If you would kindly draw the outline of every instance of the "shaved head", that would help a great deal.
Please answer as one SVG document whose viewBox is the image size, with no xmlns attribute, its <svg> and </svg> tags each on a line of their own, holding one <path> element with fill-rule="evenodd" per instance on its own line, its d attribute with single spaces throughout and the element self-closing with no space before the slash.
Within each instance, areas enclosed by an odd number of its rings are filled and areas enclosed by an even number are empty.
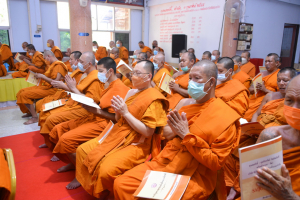
<svg viewBox="0 0 300 200">
<path fill-rule="evenodd" d="M 52 51 L 46 50 L 44 52 L 44 58 L 48 56 L 53 57 L 55 57 L 54 53 Z"/>
<path fill-rule="evenodd" d="M 220 64 L 224 64 L 224 68 L 228 69 L 226 70 L 232 69 L 233 71 L 234 67 L 234 62 L 231 58 L 227 57 L 223 57 L 219 59 L 217 63 Z"/>
<path fill-rule="evenodd" d="M 135 50 L 133 54 L 136 55 L 140 53 L 142 51 L 138 50 Z"/>
<path fill-rule="evenodd" d="M 290 79 L 291 78 L 293 78 L 297 76 L 297 72 L 294 68 L 288 67 L 287 67 L 280 69 L 280 70 L 277 75 L 278 77 L 278 74 L 283 73 L 289 72 Z"/>
<path fill-rule="evenodd" d="M 67 48 L 66 52 L 72 53 L 71 52 L 71 48 Z"/>
<path fill-rule="evenodd" d="M 212 54 L 216 54 L 220 56 L 220 51 L 218 50 L 214 50 L 212 53 Z"/>
<path fill-rule="evenodd" d="M 233 55 L 232 60 L 235 61 L 239 63 L 240 62 L 242 62 L 242 60 L 241 56 L 237 55 L 235 56 L 234 57 Z"/>
<path fill-rule="evenodd" d="M 202 67 L 204 68 L 204 72 L 208 80 L 209 79 L 212 77 L 215 77 L 213 78 L 217 79 L 218 73 L 218 69 L 215 63 L 211 61 L 207 60 L 202 60 L 198 62 L 193 66 L 193 68 L 196 67 Z"/>
<path fill-rule="evenodd" d="M 140 61 L 136 64 L 142 64 L 143 69 L 144 68 L 146 72 L 151 74 L 152 76 L 151 75 L 151 80 L 152 80 L 154 73 L 154 67 L 153 63 L 147 60 L 144 60 Z"/>
<path fill-rule="evenodd" d="M 95 56 L 93 52 L 85 52 L 81 55 L 84 56 L 85 56 L 85 60 L 83 60 L 87 63 L 91 63 L 94 67 L 95 65 Z"/>
<path fill-rule="evenodd" d="M 187 51 L 194 54 L 195 52 L 194 48 L 189 48 Z"/>
<path fill-rule="evenodd" d="M 156 59 L 162 62 L 165 62 L 165 56 L 162 54 L 157 54 L 155 57 Z"/>
<path fill-rule="evenodd" d="M 205 51 L 203 54 L 203 55 L 209 57 L 207 58 L 211 58 L 211 52 L 209 51 Z"/>
<path fill-rule="evenodd" d="M 147 53 L 143 52 L 140 52 L 139 55 L 140 60 L 147 60 Z"/>
<path fill-rule="evenodd" d="M 115 47 L 113 47 L 111 51 L 114 55 L 116 53 L 119 54 L 119 49 Z"/>
<path fill-rule="evenodd" d="M 298 75 L 292 79 L 289 83 L 286 89 L 285 101 L 284 102 L 285 105 L 299 109 L 300 109 L 300 86 L 299 88 L 300 82 L 300 75 Z"/>
<path fill-rule="evenodd" d="M 22 48 L 26 48 L 28 44 L 27 42 L 23 42 L 22 44 Z"/>
<path fill-rule="evenodd" d="M 46 42 L 49 43 L 50 45 L 54 45 L 54 41 L 51 39 L 50 39 Z"/>
</svg>

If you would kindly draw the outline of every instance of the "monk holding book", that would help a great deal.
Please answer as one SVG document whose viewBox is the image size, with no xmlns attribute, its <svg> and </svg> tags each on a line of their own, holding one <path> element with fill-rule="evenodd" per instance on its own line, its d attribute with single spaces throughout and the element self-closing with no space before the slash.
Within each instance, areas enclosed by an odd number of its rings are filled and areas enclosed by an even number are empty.
<svg viewBox="0 0 300 200">
<path fill-rule="evenodd" d="M 235 79 L 239 80 L 248 90 L 252 82 L 252 79 L 246 72 L 242 71 L 240 67 L 241 67 L 241 63 L 242 59 L 240 56 L 236 55 L 237 56 L 232 57 L 232 59 L 234 62 L 234 70 L 232 78 Z"/>
</svg>

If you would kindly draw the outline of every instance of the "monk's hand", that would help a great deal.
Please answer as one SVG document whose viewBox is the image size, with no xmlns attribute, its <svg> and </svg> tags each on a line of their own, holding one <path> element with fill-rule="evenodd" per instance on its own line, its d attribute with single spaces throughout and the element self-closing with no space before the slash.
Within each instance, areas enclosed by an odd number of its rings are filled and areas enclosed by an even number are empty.
<svg viewBox="0 0 300 200">
<path fill-rule="evenodd" d="M 257 185 L 262 188 L 268 191 L 276 198 L 280 200 L 286 200 L 291 199 L 296 200 L 300 198 L 295 194 L 293 190 L 289 173 L 284 164 L 283 164 L 281 168 L 282 174 L 282 176 L 281 176 L 277 174 L 272 170 L 266 167 L 257 170 L 257 174 L 255 177 L 258 181 Z"/>
<path fill-rule="evenodd" d="M 26 56 L 21 55 L 20 54 L 19 59 L 22 60 L 27 57 L 24 57 Z"/>
<path fill-rule="evenodd" d="M 266 93 L 268 93 L 268 91 L 265 86 L 264 82 L 262 83 L 257 83 L 256 88 L 256 89 Z"/>
<path fill-rule="evenodd" d="M 65 81 L 69 89 L 73 91 L 75 88 L 76 90 L 76 86 L 77 84 L 75 78 L 72 78 L 68 75 L 65 76 Z"/>
<path fill-rule="evenodd" d="M 183 139 L 189 132 L 188 122 L 186 117 L 186 113 L 182 112 L 181 116 L 176 109 L 175 111 L 171 111 L 167 117 L 168 118 L 167 122 L 170 127 L 175 134 L 176 134 Z"/>
<path fill-rule="evenodd" d="M 169 88 L 173 90 L 174 91 L 178 91 L 179 87 L 180 86 L 173 81 L 172 81 L 170 82 L 169 83 Z"/>
<path fill-rule="evenodd" d="M 101 109 L 100 109 L 93 107 L 83 104 L 81 104 L 82 107 L 89 112 L 93 113 L 94 114 L 100 114 L 101 113 Z"/>
<path fill-rule="evenodd" d="M 23 61 L 28 64 L 30 65 L 31 63 L 26 57 Z"/>
<path fill-rule="evenodd" d="M 33 76 L 38 79 L 41 78 L 43 79 L 45 76 L 46 75 L 38 73 Z"/>
<path fill-rule="evenodd" d="M 127 106 L 124 100 L 118 95 L 117 96 L 113 96 L 112 100 L 111 101 L 112 104 L 111 105 L 116 113 L 117 113 L 123 116 L 129 113 Z"/>
<path fill-rule="evenodd" d="M 53 80 L 52 79 L 51 84 L 54 88 L 63 88 L 64 84 L 62 81 L 57 81 Z"/>
</svg>

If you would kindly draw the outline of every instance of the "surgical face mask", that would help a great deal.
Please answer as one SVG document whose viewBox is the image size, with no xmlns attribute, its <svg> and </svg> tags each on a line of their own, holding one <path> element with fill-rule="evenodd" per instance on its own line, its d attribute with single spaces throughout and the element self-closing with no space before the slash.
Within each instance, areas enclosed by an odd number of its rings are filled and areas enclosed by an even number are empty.
<svg viewBox="0 0 300 200">
<path fill-rule="evenodd" d="M 73 69 L 74 72 L 77 68 L 77 66 L 73 64 L 71 68 Z"/>
<path fill-rule="evenodd" d="M 93 46 L 93 51 L 97 51 L 97 47 L 95 46 Z"/>
<path fill-rule="evenodd" d="M 83 65 L 83 64 L 79 62 L 78 65 L 78 69 L 79 67 L 80 71 L 85 72 L 87 70 L 83 67 L 86 65 Z"/>
<path fill-rule="evenodd" d="M 106 83 L 108 79 L 106 76 L 107 72 L 106 73 L 102 73 L 98 72 L 98 78 L 102 83 Z"/>
<path fill-rule="evenodd" d="M 205 83 L 198 83 L 191 80 L 189 82 L 188 89 L 188 93 L 193 99 L 197 100 L 201 100 L 207 93 L 208 92 L 204 92 L 204 89 L 205 85 L 210 79 Z"/>
<path fill-rule="evenodd" d="M 47 43 L 47 47 L 50 47 L 50 43 Z"/>
<path fill-rule="evenodd" d="M 142 88 L 146 87 L 146 84 L 145 84 L 147 80 L 145 80 L 147 76 L 146 75 L 143 77 L 141 77 L 134 75 L 130 78 L 132 79 L 132 83 L 135 88 Z"/>
<path fill-rule="evenodd" d="M 243 64 L 247 63 L 247 59 L 246 58 L 242 58 L 242 64 Z"/>
<path fill-rule="evenodd" d="M 189 67 L 187 66 L 183 67 L 180 69 L 184 72 L 188 72 L 189 71 Z"/>
<path fill-rule="evenodd" d="M 137 59 L 137 55 L 133 55 L 133 58 L 136 59 Z"/>
<path fill-rule="evenodd" d="M 155 50 L 153 51 L 154 55 L 157 55 L 158 51 Z"/>
<path fill-rule="evenodd" d="M 24 51 L 27 51 L 27 48 L 23 48 Z"/>
<path fill-rule="evenodd" d="M 31 52 L 28 54 L 31 56 L 35 55 Z"/>
<path fill-rule="evenodd" d="M 156 70 L 160 67 L 157 66 L 159 65 L 153 62 L 154 68 L 154 70 Z"/>
<path fill-rule="evenodd" d="M 229 72 L 229 70 L 224 74 L 218 74 L 217 80 L 218 79 L 220 81 L 224 81 L 229 77 L 225 75 Z"/>
<path fill-rule="evenodd" d="M 116 47 L 119 48 L 120 48 L 120 44 L 116 44 Z"/>
<path fill-rule="evenodd" d="M 211 60 L 216 60 L 216 58 L 213 54 L 211 57 Z"/>
</svg>

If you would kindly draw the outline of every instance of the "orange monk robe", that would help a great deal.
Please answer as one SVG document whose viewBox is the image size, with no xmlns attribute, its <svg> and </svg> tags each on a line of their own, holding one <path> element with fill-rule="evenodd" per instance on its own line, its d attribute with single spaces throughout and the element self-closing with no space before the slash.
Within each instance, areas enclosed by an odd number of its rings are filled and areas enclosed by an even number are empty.
<svg viewBox="0 0 300 200">
<path fill-rule="evenodd" d="M 63 122 L 82 117 L 87 117 L 92 114 L 85 109 L 77 102 L 71 99 L 69 99 L 67 103 L 63 106 L 45 112 L 43 111 L 40 112 L 39 120 L 39 124 L 41 127 L 40 133 L 44 136 L 46 144 L 48 145 L 49 139 L 49 134 L 54 127 L 54 126 Z M 87 97 L 92 98 L 96 104 L 100 104 L 100 96 L 103 91 L 104 87 L 103 83 L 99 81 L 98 76 L 98 70 L 94 70 L 88 74 L 76 87 L 82 93 Z"/>
<path fill-rule="evenodd" d="M 155 88 L 165 96 L 167 96 L 167 93 L 160 88 L 159 89 L 159 84 L 164 73 L 169 74 L 167 75 L 171 76 L 170 72 L 164 67 L 162 68 L 158 71 L 157 72 L 154 76 L 153 79 L 152 79 L 155 84 L 155 85 L 154 89 Z"/>
<path fill-rule="evenodd" d="M 200 61 L 197 57 L 195 63 L 199 62 Z"/>
<path fill-rule="evenodd" d="M 182 199 L 189 199 L 206 200 L 210 194 L 214 191 L 217 183 L 217 172 L 224 166 L 226 159 L 231 152 L 237 147 L 241 131 L 239 121 L 240 116 L 220 99 L 213 98 L 202 104 L 194 104 L 182 107 L 179 111 L 179 113 L 185 112 L 187 117 L 190 132 L 182 139 L 178 136 L 168 142 L 162 151 L 150 162 L 146 162 L 128 171 L 124 174 L 116 179 L 114 185 L 114 198 L 117 200 L 127 200 L 134 199 L 133 194 L 139 186 L 147 170 L 160 171 L 177 174 L 191 176 L 191 178 Z"/>
<path fill-rule="evenodd" d="M 48 96 L 36 102 L 35 108 L 37 113 L 40 113 L 42 110 L 42 106 L 47 103 L 61 99 L 64 99 L 69 98 L 67 92 L 64 91 L 66 90 L 58 89 L 55 94 L 51 95 Z M 71 78 L 75 78 L 77 84 L 79 83 L 81 79 L 84 72 L 78 69 L 76 69 L 70 76 Z"/>
<path fill-rule="evenodd" d="M 25 105 L 23 104 L 33 104 L 33 100 L 38 99 L 40 99 L 46 97 L 46 96 L 55 94 L 58 89 L 53 87 L 52 86 L 52 85 L 44 80 L 42 80 L 40 86 L 34 86 L 26 88 L 21 89 L 17 94 L 17 103 L 23 113 L 29 113 L 29 111 Z M 54 80 L 55 79 L 56 79 L 58 73 L 59 73 L 64 77 L 67 73 L 67 69 L 63 62 L 59 61 L 54 61 L 45 73 L 44 75 L 49 78 Z"/>
<path fill-rule="evenodd" d="M 26 64 L 26 62 L 24 61 L 20 62 L 15 63 L 15 67 L 18 71 L 19 69 L 22 64 Z M 32 59 L 32 55 L 31 57 L 27 51 L 26 53 L 26 57 L 30 59 Z"/>
<path fill-rule="evenodd" d="M 160 147 L 160 134 L 156 134 L 154 133 L 152 137 L 146 138 L 134 131 L 123 117 L 114 126 L 110 132 L 110 133 L 100 145 L 98 141 L 103 137 L 103 133 L 98 137 L 87 142 L 78 147 L 76 153 L 76 177 L 86 191 L 90 194 L 98 198 L 103 190 L 113 191 L 113 184 L 115 179 L 126 171 L 146 161 L 147 158 L 151 152 L 151 149 L 158 152 Z M 166 125 L 166 112 L 168 105 L 166 98 L 154 88 L 148 88 L 129 97 L 126 101 L 129 112 L 148 127 L 154 129 L 158 127 L 162 127 Z"/>
<path fill-rule="evenodd" d="M 169 110 L 173 110 L 176 107 L 180 100 L 181 100 L 186 97 L 181 96 L 179 93 L 172 91 L 172 94 L 170 95 L 168 94 L 167 98 L 169 101 Z M 179 86 L 179 87 L 187 90 L 188 89 L 189 77 L 189 73 L 188 73 L 180 75 L 176 78 L 175 79 L 175 84 L 176 82 Z"/>
<path fill-rule="evenodd" d="M 3 65 L 2 56 L 0 52 L 0 77 L 6 76 L 7 75 L 7 71 L 5 66 Z"/>
<path fill-rule="evenodd" d="M 161 47 L 157 47 L 159 48 L 159 51 L 164 52 L 164 51 Z"/>
<path fill-rule="evenodd" d="M 168 69 L 169 72 L 174 73 L 174 71 L 173 67 L 166 62 L 164 62 L 164 68 Z M 153 62 L 153 57 L 149 60 L 152 62 Z M 136 64 L 135 63 L 135 65 L 136 65 Z"/>
<path fill-rule="evenodd" d="M 140 51 L 145 53 L 150 52 L 148 53 L 153 54 L 152 49 L 146 46 L 145 46 L 141 49 L 140 50 Z"/>
<path fill-rule="evenodd" d="M 68 121 L 55 126 L 52 130 L 49 135 L 51 141 L 55 147 L 53 151 L 60 159 L 62 154 L 71 153 L 76 153 L 77 147 L 83 143 L 95 138 L 98 137 L 108 124 L 110 120 L 99 116 L 92 115 L 89 117 L 84 117 Z M 117 79 L 111 83 L 101 94 L 100 104 L 99 105 L 101 109 L 110 113 L 115 113 L 111 105 L 111 99 L 115 96 L 119 95 L 120 97 L 124 99 L 129 89 L 128 87 L 124 85 L 120 79 Z"/>
<path fill-rule="evenodd" d="M 96 52 L 94 53 L 95 55 L 96 60 L 98 61 L 105 57 L 107 57 L 107 52 L 106 47 L 102 46 L 99 46 Z"/>
<path fill-rule="evenodd" d="M 15 64 L 14 65 L 13 55 L 9 46 L 5 44 L 2 44 L 1 48 L 0 46 L 0 53 L 2 56 L 2 60 L 9 64 L 9 70 L 12 71 L 16 71 Z"/>
<path fill-rule="evenodd" d="M 121 60 L 121 58 L 118 58 L 114 59 L 114 60 L 117 66 Z M 117 73 L 118 73 L 118 72 L 117 71 Z"/>
<path fill-rule="evenodd" d="M 251 121 L 253 115 L 257 110 L 261 104 L 262 101 L 266 94 L 265 92 L 260 91 L 259 90 L 255 97 L 255 95 L 253 95 L 249 98 L 250 100 L 249 108 L 244 117 L 247 121 Z M 266 89 L 267 89 L 273 92 L 278 91 L 277 80 L 277 75 L 279 71 L 279 69 L 277 70 L 271 74 L 263 77 L 262 79 L 264 82 Z"/>
<path fill-rule="evenodd" d="M 250 86 L 252 82 L 252 81 L 251 77 L 246 73 L 243 71 L 239 71 L 239 72 L 233 75 L 232 78 L 235 79 L 239 80 L 248 90 Z"/>
<path fill-rule="evenodd" d="M 73 70 L 71 65 L 70 64 L 69 60 L 63 63 L 67 66 L 69 72 L 72 72 Z"/>
<path fill-rule="evenodd" d="M 11 192 L 11 180 L 10 173 L 7 161 L 5 158 L 4 154 L 4 150 L 2 149 L 0 149 L 0 199 L 3 200 L 8 200 Z"/>
<path fill-rule="evenodd" d="M 123 46 L 119 48 L 119 57 L 127 64 L 129 64 L 129 59 L 128 61 L 129 55 L 129 53 L 126 47 Z"/>
<path fill-rule="evenodd" d="M 284 103 L 284 98 L 281 99 L 273 100 L 266 103 L 263 107 L 260 114 L 257 119 L 260 123 L 262 125 L 266 128 L 273 126 L 276 126 L 287 125 L 287 122 L 283 113 Z"/>
<path fill-rule="evenodd" d="M 250 62 L 248 62 L 240 67 L 242 71 L 243 71 L 248 74 L 251 78 L 254 78 L 256 74 L 256 68 L 254 64 L 249 61 Z"/>
<path fill-rule="evenodd" d="M 63 57 L 63 55 L 60 49 L 58 48 L 60 47 L 54 46 L 51 50 L 54 54 L 55 56 L 58 60 L 62 61 Z"/>
</svg>

